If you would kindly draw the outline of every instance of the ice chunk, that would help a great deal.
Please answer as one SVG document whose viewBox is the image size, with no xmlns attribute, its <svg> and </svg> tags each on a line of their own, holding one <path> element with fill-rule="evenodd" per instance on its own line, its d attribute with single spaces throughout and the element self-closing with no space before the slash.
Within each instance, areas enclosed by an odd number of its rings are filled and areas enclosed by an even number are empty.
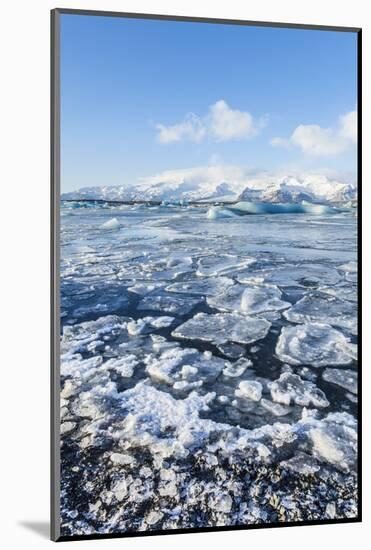
<svg viewBox="0 0 371 550">
<path fill-rule="evenodd" d="M 236 217 L 237 214 L 236 214 L 225 208 L 220 207 L 216 206 L 217 207 L 210 207 L 208 211 L 207 212 L 207 218 L 211 220 L 215 220 L 225 218 L 231 218 Z"/>
<path fill-rule="evenodd" d="M 137 320 L 130 321 L 127 325 L 127 329 L 129 334 L 134 335 L 150 333 L 154 329 L 166 328 L 172 324 L 174 320 L 174 317 L 167 316 L 153 317 L 148 316 Z"/>
<path fill-rule="evenodd" d="M 207 296 L 214 296 L 226 290 L 226 289 L 234 284 L 233 280 L 226 277 L 219 276 L 221 277 L 213 277 L 202 279 L 190 280 L 174 283 L 166 287 L 166 291 L 171 292 L 200 295 Z"/>
<path fill-rule="evenodd" d="M 258 401 L 261 400 L 263 387 L 261 383 L 257 381 L 251 380 L 244 380 L 239 383 L 238 389 L 236 389 L 235 394 L 238 397 L 242 399 L 246 399 L 254 401 Z"/>
<path fill-rule="evenodd" d="M 128 291 L 132 292 L 141 296 L 144 296 L 154 291 L 164 287 L 167 284 L 164 282 L 138 282 L 133 285 L 127 288 Z"/>
<path fill-rule="evenodd" d="M 205 382 L 215 380 L 224 368 L 229 365 L 228 361 L 215 357 L 209 352 L 202 353 L 193 348 L 185 348 L 175 347 L 164 351 L 158 358 L 153 355 L 146 356 L 145 362 L 147 366 L 146 370 L 153 380 L 171 385 L 177 384 L 174 389 L 182 389 L 186 390 L 190 388 L 189 383 L 198 382 L 202 382 L 198 386 Z"/>
<path fill-rule="evenodd" d="M 358 270 L 358 266 L 357 262 L 353 261 L 352 261 L 345 264 L 340 265 L 338 268 L 340 270 L 346 272 L 351 272 L 356 273 Z"/>
<path fill-rule="evenodd" d="M 245 351 L 246 351 L 244 347 L 238 344 L 236 344 L 232 342 L 228 342 L 228 343 L 221 344 L 217 346 L 217 349 L 224 355 L 231 359 L 236 359 L 241 357 L 245 355 Z"/>
<path fill-rule="evenodd" d="M 345 328 L 353 334 L 357 334 L 357 310 L 353 304 L 339 299 L 335 297 L 316 292 L 308 294 L 300 300 L 288 310 L 284 312 L 284 315 L 289 321 L 297 323 L 314 322 L 325 323 L 337 327 Z"/>
<path fill-rule="evenodd" d="M 212 297 L 207 297 L 207 302 L 210 306 L 223 311 L 230 311 L 250 314 L 255 314 L 273 311 L 278 311 L 290 307 L 291 304 L 280 299 L 282 294 L 277 287 L 267 286 L 247 286 L 236 284 L 228 289 L 224 292 Z"/>
<path fill-rule="evenodd" d="M 305 475 L 312 475 L 316 473 L 320 469 L 320 465 L 316 459 L 310 455 L 302 452 L 298 452 L 298 453 L 288 460 L 281 462 L 280 465 L 285 468 L 294 472 Z"/>
<path fill-rule="evenodd" d="M 158 523 L 163 518 L 164 514 L 160 511 L 151 511 L 145 518 L 146 523 L 149 525 L 154 525 Z"/>
<path fill-rule="evenodd" d="M 273 401 L 288 406 L 292 403 L 305 407 L 312 405 L 320 408 L 327 407 L 329 403 L 323 391 L 321 390 L 312 382 L 303 380 L 300 376 L 289 373 L 282 373 L 280 378 L 268 384 Z"/>
<path fill-rule="evenodd" d="M 308 287 L 320 285 L 333 285 L 340 281 L 340 276 L 336 269 L 322 264 L 312 263 L 300 264 L 283 265 L 278 265 L 275 269 L 264 276 L 264 281 L 275 284 L 281 287 Z"/>
<path fill-rule="evenodd" d="M 281 361 L 289 363 L 293 365 L 312 365 L 316 367 L 325 366 L 347 364 L 351 363 L 356 357 L 356 346 L 350 343 L 350 340 L 339 331 L 327 324 L 315 323 L 306 323 L 306 324 L 288 327 L 283 327 L 276 346 L 276 354 Z"/>
<path fill-rule="evenodd" d="M 116 217 L 111 219 L 103 223 L 101 226 L 102 229 L 109 230 L 119 229 L 120 228 L 120 224 Z"/>
<path fill-rule="evenodd" d="M 104 367 L 115 371 L 119 374 L 125 378 L 129 378 L 133 376 L 135 368 L 138 366 L 139 362 L 135 355 L 131 354 L 128 354 L 123 356 L 115 358 L 110 359 L 104 363 Z"/>
<path fill-rule="evenodd" d="M 218 255 L 211 255 L 200 259 L 198 263 L 197 275 L 202 276 L 213 276 L 224 275 L 230 273 L 234 274 L 236 272 L 247 267 L 257 261 L 253 258 L 245 258 L 243 259 L 234 255 L 224 254 Z"/>
<path fill-rule="evenodd" d="M 142 299 L 138 307 L 138 310 L 147 310 L 162 311 L 179 315 L 184 315 L 190 312 L 197 305 L 203 300 L 198 298 L 173 294 L 159 293 L 149 294 Z"/>
<path fill-rule="evenodd" d="M 246 370 L 248 368 L 252 366 L 252 362 L 248 359 L 246 358 L 242 358 L 234 363 L 228 364 L 223 370 L 223 375 L 229 378 L 232 378 L 241 376 Z"/>
<path fill-rule="evenodd" d="M 126 435 L 130 437 L 132 445 L 152 445 L 157 453 L 164 457 L 171 456 L 187 456 L 189 448 L 195 445 L 199 445 L 218 425 L 213 421 L 199 418 L 200 411 L 208 410 L 208 404 L 214 399 L 215 394 L 209 393 L 202 396 L 193 391 L 186 399 L 180 400 L 175 399 L 169 394 L 141 382 L 133 388 L 128 390 L 122 394 L 121 403 L 123 410 L 130 414 L 133 421 L 125 427 Z"/>
<path fill-rule="evenodd" d="M 70 422 L 65 422 L 61 424 L 60 428 L 60 432 L 61 436 L 71 433 L 75 428 L 76 427 L 76 423 L 74 422 L 72 422 L 68 421 Z"/>
<path fill-rule="evenodd" d="M 312 453 L 321 460 L 333 465 L 344 471 L 348 471 L 354 466 L 357 448 L 357 432 L 354 424 L 348 425 L 341 422 L 344 418 L 340 416 L 338 418 L 340 422 L 337 422 L 337 418 L 328 414 L 327 421 L 322 423 L 318 426 L 312 428 L 309 433 L 313 446 Z"/>
<path fill-rule="evenodd" d="M 173 336 L 181 338 L 198 340 L 211 342 L 215 344 L 222 344 L 229 341 L 248 344 L 264 338 L 267 334 L 271 325 L 268 321 L 261 319 L 235 313 L 222 313 L 214 314 L 198 313 L 195 316 L 176 328 L 172 333 Z"/>
<path fill-rule="evenodd" d="M 96 356 L 86 359 L 82 359 L 81 354 L 74 354 L 76 355 L 66 356 L 61 358 L 61 374 L 64 376 L 71 376 L 75 379 L 87 380 L 94 375 L 100 368 L 102 364 L 102 357 Z"/>
<path fill-rule="evenodd" d="M 135 460 L 132 456 L 128 454 L 116 453 L 111 453 L 110 458 L 111 462 L 116 465 L 129 465 L 134 464 Z"/>
<path fill-rule="evenodd" d="M 217 512 L 225 513 L 227 514 L 231 512 L 233 501 L 231 497 L 228 493 L 216 493 L 210 497 L 208 503 L 209 507 Z"/>
<path fill-rule="evenodd" d="M 95 321 L 91 321 L 85 322 L 71 326 L 67 326 L 63 327 L 63 333 L 61 341 L 61 353 L 71 355 L 75 353 L 87 353 L 89 346 L 95 342 L 109 342 L 117 337 L 125 328 L 126 324 L 123 318 L 112 315 L 108 315 L 100 318 Z"/>
<path fill-rule="evenodd" d="M 283 405 L 279 403 L 274 402 L 268 399 L 262 398 L 260 402 L 260 405 L 270 413 L 275 416 L 284 416 L 290 413 L 292 409 L 288 406 Z"/>
<path fill-rule="evenodd" d="M 358 388 L 358 376 L 357 372 L 352 370 L 346 369 L 327 368 L 322 372 L 322 377 L 325 381 L 339 386 L 345 389 L 354 394 L 357 394 Z"/>
<path fill-rule="evenodd" d="M 358 298 L 357 293 L 357 289 L 355 285 L 349 285 L 345 283 L 345 284 L 338 285 L 329 287 L 319 287 L 318 289 L 321 293 L 328 294 L 337 298 L 341 300 L 344 300 L 352 302 L 357 302 Z"/>
</svg>

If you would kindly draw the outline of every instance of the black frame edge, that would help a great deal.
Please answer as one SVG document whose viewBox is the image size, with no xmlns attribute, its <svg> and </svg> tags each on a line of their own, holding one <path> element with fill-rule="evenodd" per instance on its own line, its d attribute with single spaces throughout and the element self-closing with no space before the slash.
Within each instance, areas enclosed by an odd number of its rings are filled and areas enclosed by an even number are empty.
<svg viewBox="0 0 371 550">
<path fill-rule="evenodd" d="M 126 12 L 106 11 L 72 8 L 54 8 L 59 14 L 82 15 L 108 17 L 114 17 L 140 19 L 176 21 L 182 22 L 211 23 L 250 26 L 285 28 L 308 30 L 333 31 L 338 32 L 357 32 L 362 29 L 358 27 L 333 26 L 316 24 L 291 23 L 258 21 L 237 19 L 231 19 L 193 16 L 189 16 L 165 14 L 154 14 L 146 13 Z"/>
<path fill-rule="evenodd" d="M 51 198 L 50 209 L 50 221 L 51 231 L 50 240 L 51 274 L 50 297 L 51 302 L 50 321 L 51 332 L 50 347 L 51 420 L 50 427 L 51 454 L 50 475 L 51 479 L 50 502 L 50 539 L 57 542 L 60 538 L 60 453 L 59 446 L 60 432 L 59 393 L 60 389 L 59 372 L 59 327 L 60 323 L 59 316 L 59 208 L 60 186 L 60 113 L 60 27 L 59 10 L 51 10 L 50 73 L 51 78 L 50 97 L 50 194 Z"/>
</svg>

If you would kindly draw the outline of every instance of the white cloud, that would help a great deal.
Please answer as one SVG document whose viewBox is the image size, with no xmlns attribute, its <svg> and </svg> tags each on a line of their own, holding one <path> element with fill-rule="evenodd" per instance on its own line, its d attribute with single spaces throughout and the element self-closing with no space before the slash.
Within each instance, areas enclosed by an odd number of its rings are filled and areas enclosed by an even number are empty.
<svg viewBox="0 0 371 550">
<path fill-rule="evenodd" d="M 357 141 L 357 111 L 355 110 L 344 115 L 340 116 L 340 133 L 343 137 L 347 138 L 356 143 Z"/>
<path fill-rule="evenodd" d="M 185 140 L 196 142 L 200 142 L 204 137 L 206 133 L 206 130 L 201 120 L 193 113 L 189 113 L 182 122 L 169 126 L 165 126 L 161 124 L 157 124 L 156 127 L 159 131 L 157 138 L 159 142 L 165 144 Z"/>
<path fill-rule="evenodd" d="M 324 128 L 316 124 L 308 125 L 300 125 L 296 127 L 291 136 L 287 139 L 278 137 L 274 138 L 270 141 L 271 145 L 288 148 L 292 146 L 300 147 L 303 153 L 313 156 L 333 156 L 341 154 L 350 149 L 357 140 L 357 116 L 355 110 L 339 117 L 337 128 Z"/>
<path fill-rule="evenodd" d="M 348 141 L 331 128 L 323 128 L 318 125 L 299 125 L 294 131 L 290 139 L 293 145 L 300 147 L 304 153 L 315 156 L 330 156 L 337 155 L 346 151 L 349 147 Z"/>
<path fill-rule="evenodd" d="M 210 131 L 213 137 L 218 141 L 225 141 L 235 139 L 243 139 L 248 138 L 256 134 L 257 131 L 254 125 L 253 117 L 250 113 L 231 109 L 224 100 L 219 100 L 210 107 Z"/>
<path fill-rule="evenodd" d="M 270 144 L 275 147 L 279 147 L 288 148 L 288 150 L 291 146 L 290 140 L 278 137 L 277 137 L 270 140 Z"/>
<path fill-rule="evenodd" d="M 161 143 L 165 144 L 173 142 L 188 141 L 199 142 L 206 138 L 216 141 L 226 141 L 240 139 L 247 139 L 257 134 L 267 123 L 267 117 L 263 117 L 257 121 L 253 117 L 249 112 L 230 108 L 228 104 L 224 100 L 220 100 L 210 106 L 208 114 L 202 118 L 192 113 L 187 114 L 181 122 L 168 126 L 161 124 L 155 125 L 158 131 L 157 140 Z"/>
</svg>

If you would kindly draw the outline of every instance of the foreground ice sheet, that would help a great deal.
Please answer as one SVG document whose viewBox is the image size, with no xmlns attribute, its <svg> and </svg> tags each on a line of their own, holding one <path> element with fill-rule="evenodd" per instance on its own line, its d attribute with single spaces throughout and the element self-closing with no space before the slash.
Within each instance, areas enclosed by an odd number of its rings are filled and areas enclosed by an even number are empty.
<svg viewBox="0 0 371 550">
<path fill-rule="evenodd" d="M 62 210 L 61 305 L 61 509 L 63 534 L 82 534 L 267 523 L 356 517 L 357 509 L 356 303 L 356 226 L 352 211 L 328 215 L 291 214 L 252 216 L 232 215 L 207 217 L 208 207 L 179 205 L 70 205 Z M 260 192 L 280 202 L 286 192 L 302 200 L 301 191 L 286 182 L 275 196 L 274 187 Z M 116 231 L 101 227 L 115 217 L 120 224 Z"/>
</svg>

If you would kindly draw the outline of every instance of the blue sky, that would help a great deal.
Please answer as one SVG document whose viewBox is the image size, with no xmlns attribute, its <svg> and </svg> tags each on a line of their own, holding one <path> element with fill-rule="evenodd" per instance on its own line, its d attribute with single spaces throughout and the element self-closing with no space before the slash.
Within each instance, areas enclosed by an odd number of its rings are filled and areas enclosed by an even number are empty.
<svg viewBox="0 0 371 550">
<path fill-rule="evenodd" d="M 356 169 L 356 135 L 357 61 L 356 34 L 352 33 L 130 19 L 64 14 L 61 18 L 61 150 L 62 156 L 61 185 L 64 192 L 87 186 L 122 184 L 165 171 L 213 164 L 245 166 L 258 170 L 299 169 L 333 170 L 354 174 Z"/>
</svg>

